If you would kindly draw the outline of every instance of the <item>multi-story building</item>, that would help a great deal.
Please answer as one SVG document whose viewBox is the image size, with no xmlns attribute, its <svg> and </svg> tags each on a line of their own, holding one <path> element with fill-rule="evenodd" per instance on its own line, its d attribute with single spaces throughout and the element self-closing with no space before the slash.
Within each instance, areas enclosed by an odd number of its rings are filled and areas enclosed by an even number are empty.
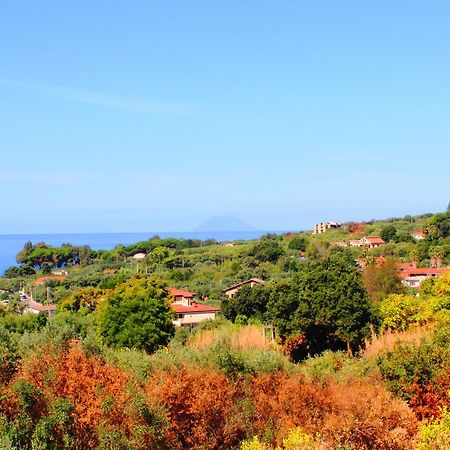
<svg viewBox="0 0 450 450">
<path fill-rule="evenodd" d="M 340 224 L 337 222 L 320 222 L 322 223 L 318 223 L 314 224 L 313 230 L 313 234 L 319 234 L 323 233 L 327 230 L 333 228 L 340 228 Z"/>
</svg>

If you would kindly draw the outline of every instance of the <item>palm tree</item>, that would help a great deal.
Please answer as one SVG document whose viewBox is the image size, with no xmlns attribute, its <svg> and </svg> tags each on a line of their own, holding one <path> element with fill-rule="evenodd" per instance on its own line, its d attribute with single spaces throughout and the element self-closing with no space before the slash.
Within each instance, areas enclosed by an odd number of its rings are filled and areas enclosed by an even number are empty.
<svg viewBox="0 0 450 450">
<path fill-rule="evenodd" d="M 419 258 L 419 252 L 417 248 L 414 248 L 414 249 L 410 251 L 410 257 L 412 261 L 415 265 L 416 267 L 418 266 Z"/>
<path fill-rule="evenodd" d="M 430 263 L 431 267 L 438 267 L 436 268 L 442 267 L 442 260 L 444 256 L 445 252 L 443 248 L 440 246 L 433 246 L 429 248 Z"/>
</svg>

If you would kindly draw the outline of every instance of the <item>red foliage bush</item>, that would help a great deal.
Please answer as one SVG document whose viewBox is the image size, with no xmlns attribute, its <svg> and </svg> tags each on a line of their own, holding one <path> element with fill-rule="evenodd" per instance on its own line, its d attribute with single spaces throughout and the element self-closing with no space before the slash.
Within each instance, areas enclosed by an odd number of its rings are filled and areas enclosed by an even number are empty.
<svg viewBox="0 0 450 450">
<path fill-rule="evenodd" d="M 53 348 L 46 347 L 33 358 L 25 363 L 18 375 L 17 379 L 30 382 L 41 392 L 46 401 L 40 407 L 39 416 L 47 415 L 48 405 L 56 398 L 64 398 L 70 401 L 73 407 L 72 414 L 77 442 L 81 448 L 94 448 L 98 443 L 98 428 L 101 423 L 106 423 L 110 426 L 126 426 L 124 413 L 124 409 L 129 399 L 125 387 L 129 377 L 117 368 L 106 365 L 99 358 L 87 356 L 79 346 L 73 344 L 66 352 L 60 353 Z"/>
<path fill-rule="evenodd" d="M 172 438 L 173 448 L 181 449 L 186 448 L 206 448 L 210 449 L 225 448 L 230 448 L 237 445 L 245 436 L 242 424 L 237 424 L 233 419 L 238 411 L 239 384 L 234 383 L 222 373 L 204 368 L 197 368 L 193 369 L 182 369 L 175 373 L 160 371 L 155 372 L 145 387 L 147 400 L 150 405 L 157 406 L 163 406 L 167 411 L 167 417 L 170 423 L 168 433 Z"/>
<path fill-rule="evenodd" d="M 354 380 L 345 384 L 330 380 L 320 383 L 296 373 L 277 372 L 256 375 L 233 382 L 222 374 L 206 369 L 184 369 L 177 373 L 156 372 L 146 385 L 147 400 L 166 409 L 175 448 L 229 448 L 235 446 L 243 437 L 257 435 L 274 445 L 279 443 L 294 427 L 299 427 L 308 434 L 319 435 L 331 448 L 337 444 L 347 445 L 360 449 L 410 449 L 417 429 L 417 422 L 413 414 L 403 402 L 393 399 L 378 379 Z"/>
<path fill-rule="evenodd" d="M 251 388 L 251 397 L 254 403 L 255 411 L 253 422 L 255 434 L 266 435 L 271 430 L 274 442 L 278 442 L 291 428 L 298 427 L 312 435 L 319 434 L 331 447 L 338 443 L 360 449 L 409 449 L 417 429 L 417 422 L 405 404 L 392 398 L 379 381 L 375 379 L 365 380 L 353 380 L 349 383 L 345 384 L 330 380 L 324 383 L 317 383 L 298 374 L 277 373 L 258 377 L 253 380 Z"/>
<path fill-rule="evenodd" d="M 362 223 L 357 223 L 353 222 L 355 223 L 351 223 L 348 228 L 349 233 L 352 234 L 363 233 L 366 229 L 366 225 Z"/>
<path fill-rule="evenodd" d="M 450 408 L 450 368 L 446 374 L 425 384 L 421 384 L 417 378 L 408 389 L 409 393 L 411 394 L 410 405 L 418 418 L 420 420 L 440 417 L 441 413 L 440 408 L 445 407 Z"/>
<path fill-rule="evenodd" d="M 25 361 L 15 379 L 15 383 L 31 383 L 38 399 L 32 406 L 31 414 L 34 424 L 49 414 L 56 400 L 64 398 L 70 402 L 73 434 L 79 448 L 93 449 L 101 443 L 106 448 L 173 449 L 198 448 L 218 449 L 236 448 L 243 439 L 256 435 L 273 445 L 279 444 L 289 431 L 297 427 L 314 436 L 320 435 L 320 441 L 332 449 L 338 445 L 361 449 L 382 449 L 400 450 L 412 448 L 418 423 L 412 411 L 403 403 L 392 398 L 379 379 L 355 379 L 339 382 L 333 379 L 317 381 L 296 372 L 279 371 L 263 374 L 229 377 L 219 370 L 205 367 L 184 368 L 174 371 L 156 370 L 150 373 L 145 384 L 141 384 L 123 371 L 104 362 L 101 358 L 87 355 L 76 343 L 63 352 L 47 347 Z M 12 418 L 20 416 L 20 402 L 11 383 L 9 396 L 1 396 L 0 411 Z M 442 390 L 450 383 L 450 375 L 442 383 Z M 108 446 L 102 439 L 107 436 Z"/>
</svg>

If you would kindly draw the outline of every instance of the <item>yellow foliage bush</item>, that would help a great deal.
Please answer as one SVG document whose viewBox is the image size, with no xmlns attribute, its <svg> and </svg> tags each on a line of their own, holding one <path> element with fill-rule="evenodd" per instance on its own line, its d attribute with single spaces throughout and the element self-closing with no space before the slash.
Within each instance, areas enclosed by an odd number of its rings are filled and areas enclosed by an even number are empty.
<svg viewBox="0 0 450 450">
<path fill-rule="evenodd" d="M 282 441 L 282 445 L 275 448 L 275 450 L 318 450 L 320 444 L 310 435 L 302 431 L 301 428 L 297 427 L 289 432 L 288 436 Z M 250 440 L 243 441 L 241 444 L 240 450 L 270 450 L 274 449 L 263 442 L 261 442 L 257 435 Z"/>
<path fill-rule="evenodd" d="M 427 424 L 423 424 L 420 428 L 419 435 L 419 440 L 417 450 L 448 450 L 450 447 L 450 411 L 445 407 L 441 409 L 442 413 L 441 418 Z"/>
</svg>

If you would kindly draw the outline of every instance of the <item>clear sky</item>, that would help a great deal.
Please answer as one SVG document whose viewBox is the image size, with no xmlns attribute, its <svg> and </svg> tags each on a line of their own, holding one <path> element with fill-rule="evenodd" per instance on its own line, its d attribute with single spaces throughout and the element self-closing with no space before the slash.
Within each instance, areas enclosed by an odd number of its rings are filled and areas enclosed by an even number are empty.
<svg viewBox="0 0 450 450">
<path fill-rule="evenodd" d="M 1 191 L 0 233 L 163 231 L 187 231 L 214 215 L 232 215 L 264 230 L 306 229 L 319 220 L 362 220 L 445 210 L 450 197 L 450 1 L 440 1 L 319 1 L 248 0 L 112 1 L 30 1 L 2 0 L 0 11 L 0 169 Z"/>
</svg>

